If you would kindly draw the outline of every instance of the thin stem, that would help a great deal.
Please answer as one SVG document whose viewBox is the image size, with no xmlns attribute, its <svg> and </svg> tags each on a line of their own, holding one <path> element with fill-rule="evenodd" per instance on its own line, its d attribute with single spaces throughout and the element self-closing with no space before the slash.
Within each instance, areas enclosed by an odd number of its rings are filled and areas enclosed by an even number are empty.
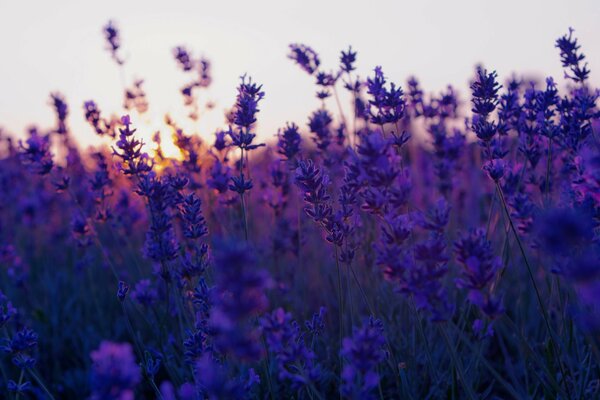
<svg viewBox="0 0 600 400">
<path fill-rule="evenodd" d="M 338 246 L 334 244 L 335 254 L 337 273 L 338 287 L 338 293 L 339 315 L 339 357 L 340 377 L 341 380 L 341 376 L 343 367 L 343 362 L 341 354 L 342 343 L 344 331 L 344 310 L 342 289 L 341 270 L 339 263 L 338 250 Z M 340 395 L 341 398 L 341 392 Z"/>
<path fill-rule="evenodd" d="M 49 398 L 51 400 L 55 400 L 55 398 L 52 394 L 44 384 L 40 377 L 30 368 L 28 370 L 29 373 L 46 394 Z"/>
<path fill-rule="evenodd" d="M 430 370 L 434 378 L 437 382 L 438 378 L 437 370 L 434 369 L 433 359 L 431 353 L 431 352 L 427 338 L 425 335 L 419 311 L 417 308 L 411 295 L 409 300 L 417 321 L 417 327 L 420 334 L 425 345 L 426 354 Z"/>
<path fill-rule="evenodd" d="M 476 397 L 472 389 L 468 383 L 467 383 L 462 364 L 458 358 L 456 354 L 455 350 L 448 337 L 444 329 L 440 325 L 440 331 L 448 348 L 451 357 L 454 365 L 457 371 L 462 384 L 466 392 L 469 399 L 472 400 L 476 400 Z"/>
<path fill-rule="evenodd" d="M 348 129 L 348 127 L 346 119 L 344 114 L 342 108 L 339 98 L 337 90 L 335 86 L 336 85 L 333 85 L 333 89 L 334 95 L 337 105 L 340 115 L 340 117 L 346 129 Z M 350 138 L 348 134 L 348 140 L 350 143 Z"/>
<path fill-rule="evenodd" d="M 155 382 L 153 378 L 152 378 L 150 379 L 149 380 L 151 385 L 156 394 L 159 399 L 164 400 L 164 398 L 158 387 L 157 387 Z"/>
<path fill-rule="evenodd" d="M 548 333 L 551 344 L 556 355 L 559 366 L 564 380 L 567 376 L 564 367 L 560 358 L 560 350 L 553 336 L 547 312 L 542 300 L 541 295 L 534 277 L 532 267 L 531 267 L 527 257 L 522 243 L 511 218 L 505 198 L 501 187 L 497 181 L 496 186 L 511 229 L 512 230 L 521 253 L 527 268 L 528 274 L 534 288 L 536 295 Z M 571 397 L 570 388 L 565 380 L 565 385 L 569 399 Z"/>
<path fill-rule="evenodd" d="M 518 394 L 511 384 L 507 382 L 485 358 L 478 354 L 478 357 L 484 366 L 494 377 L 498 382 L 502 384 L 507 391 L 516 399 L 523 397 L 519 394 Z M 456 326 L 453 328 L 459 332 L 459 339 L 472 351 L 474 350 L 474 346 Z"/>
<path fill-rule="evenodd" d="M 240 195 L 241 199 L 242 211 L 242 216 L 244 224 L 244 230 L 245 240 L 248 241 L 248 225 L 247 221 L 246 208 L 244 194 L 241 193 Z"/>
<path fill-rule="evenodd" d="M 271 380 L 271 376 L 269 368 L 270 366 L 270 356 L 264 335 L 265 334 L 261 335 L 261 341 L 265 351 L 266 356 L 265 360 L 267 364 L 263 364 L 264 366 L 264 372 L 267 379 L 269 394 L 271 400 L 274 400 L 274 396 L 272 384 Z"/>
<path fill-rule="evenodd" d="M 552 137 L 549 138 L 548 146 L 547 167 L 546 171 L 545 192 L 546 202 L 549 203 L 550 201 L 550 191 L 549 184 L 550 176 L 550 172 L 552 160 Z"/>
<path fill-rule="evenodd" d="M 21 386 L 24 376 L 25 370 L 23 369 L 21 369 L 20 378 L 19 376 L 18 384 L 19 388 Z M 19 400 L 20 396 L 20 390 L 18 390 L 15 397 L 16 400 Z"/>
<path fill-rule="evenodd" d="M 245 199 L 242 191 L 240 194 L 241 199 L 242 213 L 244 228 L 245 240 L 248 241 L 248 228 Z M 243 178 L 244 158 L 244 150 L 241 146 L 240 149 L 240 153 L 241 151 L 240 160 L 241 163 L 240 168 L 240 178 Z"/>
</svg>

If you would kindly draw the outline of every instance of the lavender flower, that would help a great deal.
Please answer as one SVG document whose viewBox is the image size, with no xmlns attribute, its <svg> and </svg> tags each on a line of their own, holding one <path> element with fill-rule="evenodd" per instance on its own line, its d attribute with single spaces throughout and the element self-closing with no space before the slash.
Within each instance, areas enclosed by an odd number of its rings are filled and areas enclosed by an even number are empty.
<svg viewBox="0 0 600 400">
<path fill-rule="evenodd" d="M 97 134 L 101 136 L 107 134 L 111 133 L 108 126 L 106 121 L 101 118 L 101 114 L 99 109 L 97 105 L 94 101 L 90 100 L 85 102 L 84 103 L 85 119 L 94 129 Z"/>
<path fill-rule="evenodd" d="M 585 55 L 579 51 L 581 46 L 578 43 L 576 38 L 573 38 L 574 29 L 569 28 L 569 33 L 556 40 L 556 47 L 560 49 L 561 62 L 564 68 L 568 69 L 570 73 L 565 72 L 565 76 L 575 82 L 583 83 L 588 78 L 590 71 L 587 67 L 587 62 L 582 65 L 582 64 L 585 59 Z"/>
<path fill-rule="evenodd" d="M 53 156 L 50 150 L 50 140 L 49 136 L 40 136 L 35 128 L 29 131 L 29 137 L 25 142 L 19 141 L 20 157 L 22 161 L 31 171 L 41 175 L 45 175 L 49 173 L 54 165 L 52 158 Z"/>
<path fill-rule="evenodd" d="M 347 51 L 342 51 L 340 57 L 340 69 L 345 72 L 349 73 L 355 70 L 354 62 L 356 62 L 356 58 L 357 52 L 353 51 L 350 45 Z"/>
<path fill-rule="evenodd" d="M 50 95 L 51 99 L 51 103 L 55 111 L 57 119 L 57 126 L 56 133 L 65 135 L 67 133 L 66 120 L 68 113 L 68 106 L 62 94 L 57 92 Z"/>
<path fill-rule="evenodd" d="M 379 66 L 374 69 L 375 76 L 367 79 L 367 91 L 370 96 L 368 112 L 371 120 L 374 124 L 383 125 L 387 123 L 395 123 L 402 119 L 404 115 L 405 101 L 403 96 L 404 94 L 402 89 L 393 83 L 386 87 L 387 81 L 382 70 Z"/>
<path fill-rule="evenodd" d="M 319 109 L 313 113 L 309 119 L 308 125 L 310 130 L 314 135 L 312 138 L 318 149 L 324 152 L 326 152 L 332 140 L 332 132 L 330 126 L 333 120 L 328 111 L 324 109 Z"/>
<path fill-rule="evenodd" d="M 277 135 L 278 141 L 278 153 L 284 157 L 289 161 L 293 160 L 300 151 L 301 137 L 298 131 L 298 126 L 293 123 L 288 123 L 285 128 L 279 130 Z"/>
<path fill-rule="evenodd" d="M 268 301 L 265 292 L 271 285 L 271 281 L 265 270 L 257 268 L 255 255 L 251 248 L 242 242 L 224 242 L 215 248 L 215 271 L 216 289 L 214 293 L 214 307 L 210 317 L 210 326 L 214 329 L 216 343 L 219 349 L 223 352 L 242 359 L 256 360 L 263 354 L 258 341 L 259 331 L 251 324 L 251 318 L 264 311 L 268 306 Z"/>
<path fill-rule="evenodd" d="M 184 223 L 184 236 L 189 239 L 198 239 L 206 235 L 208 232 L 205 219 L 202 213 L 201 206 L 201 200 L 193 193 L 185 198 L 181 209 L 181 213 Z"/>
<path fill-rule="evenodd" d="M 259 102 L 264 98 L 264 93 L 262 90 L 262 85 L 257 85 L 249 77 L 247 81 L 245 75 L 241 77 L 241 83 L 238 87 L 238 91 L 233 121 L 236 125 L 248 135 L 251 127 L 256 121 L 256 114 L 259 110 L 257 107 Z M 241 148 L 243 147 L 247 149 L 250 143 L 246 143 L 246 140 L 240 139 L 236 136 L 232 136 L 235 145 Z"/>
<path fill-rule="evenodd" d="M 356 399 L 373 399 L 377 397 L 374 392 L 380 380 L 380 376 L 376 367 L 386 358 L 386 354 L 383 348 L 385 343 L 385 339 L 383 331 L 383 325 L 381 321 L 371 316 L 360 328 L 354 327 L 352 337 L 344 338 L 342 347 L 341 354 L 347 361 L 342 373 L 342 378 L 341 393 L 344 397 Z"/>
<path fill-rule="evenodd" d="M 133 299 L 140 304 L 146 307 L 151 306 L 157 302 L 158 298 L 158 292 L 149 279 L 141 279 L 135 286 L 131 294 L 132 299 Z"/>
<path fill-rule="evenodd" d="M 306 346 L 304 336 L 300 331 L 298 324 L 292 318 L 291 314 L 286 312 L 281 308 L 279 308 L 262 318 L 260 322 L 262 328 L 270 351 L 274 353 L 278 366 L 278 376 L 281 381 L 289 381 L 294 390 L 298 390 L 311 384 L 318 382 L 321 373 L 320 368 L 315 361 L 316 355 Z"/>
<path fill-rule="evenodd" d="M 127 283 L 123 281 L 119 281 L 118 285 L 117 296 L 120 302 L 124 301 L 129 291 L 130 287 Z"/>
<path fill-rule="evenodd" d="M 189 53 L 185 47 L 181 46 L 178 46 L 173 49 L 173 54 L 176 60 L 183 71 L 191 71 L 194 67 L 193 61 Z"/>
<path fill-rule="evenodd" d="M 456 283 L 459 288 L 464 288 L 469 290 L 469 300 L 476 305 L 491 318 L 495 317 L 503 311 L 499 300 L 495 299 L 490 292 L 490 287 L 501 265 L 501 261 L 499 257 L 493 255 L 491 244 L 486 238 L 484 230 L 476 230 L 464 235 L 455 243 L 456 255 L 457 260 L 462 267 L 461 277 L 456 280 Z"/>
<path fill-rule="evenodd" d="M 113 154 L 122 159 L 123 163 L 119 166 L 125 175 L 138 175 L 151 171 L 152 164 L 147 154 L 142 152 L 143 142 L 137 139 L 133 136 L 137 129 L 131 129 L 131 122 L 130 117 L 126 115 L 121 118 L 121 122 L 124 127 L 119 129 L 120 134 L 119 139 L 116 144 L 117 149 L 113 148 Z"/>
<path fill-rule="evenodd" d="M 124 65 L 125 60 L 118 55 L 118 51 L 121 47 L 121 43 L 119 31 L 117 27 L 113 21 L 109 21 L 103 28 L 103 32 L 107 43 L 107 48 L 111 54 L 111 56 L 115 62 L 119 65 Z"/>
<path fill-rule="evenodd" d="M 303 44 L 290 44 L 290 53 L 287 57 L 293 60 L 305 71 L 310 75 L 314 74 L 320 66 L 320 61 L 318 56 L 316 52 L 310 47 Z"/>
<path fill-rule="evenodd" d="M 0 290 L 0 328 L 6 325 L 11 319 L 13 317 L 17 314 L 17 310 L 13 306 L 6 296 Z"/>
<path fill-rule="evenodd" d="M 91 399 L 95 400 L 98 399 L 133 400 L 136 386 L 141 382 L 141 374 L 140 367 L 136 364 L 131 345 L 127 343 L 118 343 L 107 341 L 103 341 L 97 350 L 91 352 L 92 365 L 91 380 L 91 386 L 92 392 Z"/>
<path fill-rule="evenodd" d="M 36 362 L 35 354 L 38 344 L 38 335 L 32 330 L 26 327 L 23 327 L 10 338 L 4 339 L 0 346 L 0 350 L 10 355 L 14 365 L 21 369 L 25 369 L 32 368 Z"/>
<path fill-rule="evenodd" d="M 476 71 L 476 76 L 475 81 L 471 84 L 472 96 L 472 102 L 473 106 L 472 111 L 474 114 L 472 122 L 472 128 L 481 142 L 487 146 L 494 137 L 497 131 L 498 127 L 495 122 L 489 120 L 489 116 L 496 108 L 498 104 L 498 93 L 500 86 L 496 81 L 497 75 L 495 71 L 488 73 L 485 69 L 478 67 Z"/>
</svg>

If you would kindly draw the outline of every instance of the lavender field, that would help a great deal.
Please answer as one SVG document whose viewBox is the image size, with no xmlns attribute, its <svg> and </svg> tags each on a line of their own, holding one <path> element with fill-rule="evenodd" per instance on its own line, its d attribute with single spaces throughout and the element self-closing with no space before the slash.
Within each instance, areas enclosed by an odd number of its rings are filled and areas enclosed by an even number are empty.
<svg viewBox="0 0 600 400">
<path fill-rule="evenodd" d="M 518 71 L 502 77 L 485 60 L 471 71 L 470 91 L 461 93 L 452 86 L 441 92 L 428 92 L 414 76 L 394 83 L 374 59 L 370 75 L 360 77 L 355 68 L 361 49 L 346 48 L 324 68 L 316 47 L 294 42 L 281 54 L 298 76 L 310 75 L 319 106 L 303 120 L 290 121 L 275 132 L 261 132 L 260 120 L 270 88 L 252 78 L 252 70 L 239 78 L 235 102 L 223 111 L 223 127 L 215 132 L 191 132 L 173 115 L 161 115 L 169 131 L 160 136 L 142 122 L 152 102 L 143 81 L 122 73 L 128 61 L 127 39 L 114 21 L 99 29 L 107 46 L 96 50 L 112 60 L 123 78 L 122 109 L 103 109 L 94 99 L 74 105 L 59 91 L 48 95 L 55 117 L 54 126 L 30 127 L 23 137 L 0 130 L 0 399 L 182 399 L 599 399 L 600 391 L 600 110 L 597 105 L 600 93 L 592 84 L 585 52 L 598 51 L 597 43 L 578 43 L 576 30 L 565 28 L 564 36 L 547 38 L 565 75 L 536 80 Z M 174 45 L 171 57 L 188 83 L 179 89 L 186 121 L 197 122 L 214 106 L 205 101 L 213 79 L 211 61 L 188 48 Z M 71 128 L 74 118 L 86 118 L 89 130 L 81 133 Z M 80 136 L 97 135 L 101 145 L 81 146 Z"/>
</svg>

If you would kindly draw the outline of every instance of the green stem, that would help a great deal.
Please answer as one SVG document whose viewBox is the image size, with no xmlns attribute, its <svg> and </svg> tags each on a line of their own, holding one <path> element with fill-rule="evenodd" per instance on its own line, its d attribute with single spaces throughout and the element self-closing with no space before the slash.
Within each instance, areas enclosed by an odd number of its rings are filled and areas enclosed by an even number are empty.
<svg viewBox="0 0 600 400">
<path fill-rule="evenodd" d="M 550 137 L 548 145 L 547 167 L 546 173 L 545 190 L 546 203 L 549 204 L 550 200 L 550 192 L 549 185 L 550 173 L 552 158 L 552 137 Z"/>
<path fill-rule="evenodd" d="M 164 400 L 164 398 L 158 387 L 157 387 L 155 382 L 153 378 L 149 379 L 151 385 L 156 394 L 158 399 L 163 400 Z"/>
<path fill-rule="evenodd" d="M 25 369 L 21 369 L 20 378 L 19 376 L 18 384 L 19 388 L 22 383 L 24 376 Z M 20 390 L 18 390 L 15 397 L 16 400 L 19 400 L 20 396 Z"/>
<path fill-rule="evenodd" d="M 46 394 L 49 398 L 51 400 L 55 400 L 55 398 L 44 384 L 40 377 L 30 368 L 28 370 L 29 373 Z"/>
<path fill-rule="evenodd" d="M 451 357 L 455 368 L 457 371 L 462 384 L 466 392 L 469 399 L 472 400 L 476 400 L 477 398 L 474 393 L 472 389 L 466 380 L 462 364 L 458 358 L 456 354 L 455 350 L 450 341 L 444 329 L 440 325 L 440 331 L 448 348 Z"/>
<path fill-rule="evenodd" d="M 433 376 L 436 381 L 438 380 L 438 376 L 437 371 L 434 367 L 433 360 L 431 352 L 427 338 L 425 335 L 420 315 L 412 297 L 412 295 L 409 300 L 417 321 L 417 329 L 425 345 L 426 354 L 430 370 Z"/>
<path fill-rule="evenodd" d="M 564 367 L 560 358 L 560 351 L 554 339 L 547 312 L 542 300 L 540 292 L 536 283 L 532 268 L 527 257 L 522 243 L 511 218 L 508 208 L 501 186 L 496 181 L 496 186 L 511 229 L 519 248 L 527 268 L 528 274 L 534 288 L 534 289 L 538 303 L 542 312 L 543 319 L 547 329 L 550 341 L 557 359 L 562 376 L 565 381 L 565 387 L 569 398 L 573 398 L 571 396 L 569 385 L 565 380 L 567 376 Z"/>
<path fill-rule="evenodd" d="M 339 263 L 338 250 L 338 246 L 334 244 L 335 254 L 337 273 L 338 287 L 338 294 L 339 316 L 339 346 L 338 348 L 339 358 L 340 380 L 343 368 L 343 362 L 341 354 L 342 345 L 344 330 L 344 310 L 342 289 L 341 272 Z M 341 398 L 341 391 L 340 396 Z"/>
</svg>

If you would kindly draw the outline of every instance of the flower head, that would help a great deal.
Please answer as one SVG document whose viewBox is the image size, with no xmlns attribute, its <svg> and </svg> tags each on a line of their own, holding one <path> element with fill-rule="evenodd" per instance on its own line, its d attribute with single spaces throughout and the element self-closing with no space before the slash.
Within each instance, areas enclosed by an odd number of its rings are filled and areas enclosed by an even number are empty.
<svg viewBox="0 0 600 400">
<path fill-rule="evenodd" d="M 318 68 L 320 64 L 319 58 L 317 54 L 313 49 L 306 45 L 302 44 L 289 44 L 290 52 L 288 58 L 293 60 L 305 71 L 311 76 Z"/>
<path fill-rule="evenodd" d="M 98 349 L 91 352 L 92 365 L 91 378 L 91 382 L 92 394 L 91 399 L 96 400 L 104 399 L 125 400 L 133 400 L 135 387 L 141 382 L 141 369 L 136 363 L 131 345 L 127 343 L 117 343 L 103 340 Z"/>
</svg>

